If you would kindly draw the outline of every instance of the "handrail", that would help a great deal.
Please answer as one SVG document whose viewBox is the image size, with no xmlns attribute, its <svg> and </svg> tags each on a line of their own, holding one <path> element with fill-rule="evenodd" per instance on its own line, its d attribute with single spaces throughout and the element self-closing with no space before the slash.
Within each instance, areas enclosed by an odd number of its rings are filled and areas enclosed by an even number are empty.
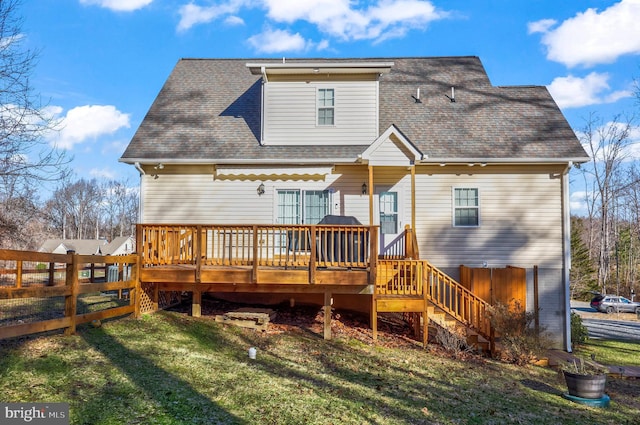
<svg viewBox="0 0 640 425">
<path fill-rule="evenodd" d="M 378 262 L 378 270 L 376 282 L 376 295 L 392 295 L 415 296 L 421 297 L 424 293 L 423 262 L 416 260 L 394 260 L 380 259 Z"/>
<path fill-rule="evenodd" d="M 492 334 L 489 314 L 490 310 L 490 304 L 477 296 L 457 282 L 449 276 L 432 265 L 428 261 L 423 261 L 425 269 L 424 274 L 424 284 L 427 290 L 426 296 L 428 300 L 460 322 L 474 329 L 481 335 L 491 341 L 492 339 Z"/>
<path fill-rule="evenodd" d="M 197 225 L 139 224 L 137 230 L 137 245 L 142 258 L 142 267 L 178 264 L 220 266 L 312 267 L 333 267 L 366 268 L 371 266 L 371 258 L 375 253 L 373 247 L 373 226 L 345 225 Z"/>
</svg>

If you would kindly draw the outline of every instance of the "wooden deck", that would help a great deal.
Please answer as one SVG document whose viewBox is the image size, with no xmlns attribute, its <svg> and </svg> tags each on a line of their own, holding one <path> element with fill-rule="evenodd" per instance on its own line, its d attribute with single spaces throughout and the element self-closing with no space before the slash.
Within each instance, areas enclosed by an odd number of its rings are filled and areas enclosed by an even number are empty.
<svg viewBox="0 0 640 425">
<path fill-rule="evenodd" d="M 64 318 L 27 325 L 0 327 L 0 338 L 62 327 L 72 334 L 76 324 L 131 313 L 137 316 L 180 302 L 184 292 L 192 293 L 192 315 L 200 316 L 202 293 L 225 293 L 242 300 L 253 294 L 276 294 L 285 300 L 303 298 L 322 303 L 325 311 L 324 337 L 331 338 L 331 312 L 334 295 L 345 302 L 344 308 L 358 306 L 360 311 L 369 311 L 374 340 L 377 335 L 377 318 L 379 313 L 403 313 L 426 345 L 428 335 L 429 314 L 437 310 L 453 320 L 485 337 L 490 337 L 491 331 L 488 316 L 488 304 L 425 260 L 420 260 L 414 233 L 408 228 L 392 249 L 382 256 L 377 253 L 377 226 L 316 225 L 312 226 L 266 225 L 219 226 L 213 225 L 146 225 L 137 226 L 137 254 L 119 257 L 48 254 L 0 250 L 0 300 L 22 299 L 23 305 L 65 296 Z M 76 314 L 77 297 L 86 293 L 127 290 L 130 297 L 128 305 L 102 312 Z M 98 263 L 111 263 L 101 267 L 118 282 L 102 277 L 108 283 L 94 280 Z"/>
<path fill-rule="evenodd" d="M 410 228 L 405 229 L 404 237 L 384 255 L 378 255 L 378 226 L 310 225 L 158 225 L 144 224 L 137 227 L 137 245 L 141 258 L 140 280 L 144 289 L 154 287 L 149 305 L 156 306 L 160 291 L 192 292 L 193 296 L 192 315 L 199 316 L 202 293 L 323 294 L 325 313 L 325 338 L 331 338 L 330 325 L 332 295 L 337 294 L 367 295 L 370 299 L 371 326 L 376 339 L 377 313 L 400 312 L 416 316 L 411 319 L 426 345 L 428 335 L 428 310 L 434 305 L 457 321 L 488 337 L 490 333 L 487 303 L 475 296 L 455 281 L 419 257 L 415 235 Z"/>
</svg>

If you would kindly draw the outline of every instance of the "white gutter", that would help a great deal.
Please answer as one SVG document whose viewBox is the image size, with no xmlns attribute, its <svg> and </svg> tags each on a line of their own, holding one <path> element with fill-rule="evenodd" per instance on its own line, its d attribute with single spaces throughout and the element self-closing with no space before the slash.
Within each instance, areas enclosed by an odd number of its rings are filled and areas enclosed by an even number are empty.
<svg viewBox="0 0 640 425">
<path fill-rule="evenodd" d="M 570 293 L 571 248 L 570 221 L 569 176 L 569 171 L 573 165 L 573 161 L 569 161 L 563 173 L 561 182 L 562 188 L 563 242 L 563 277 L 565 305 L 565 347 L 567 352 L 572 352 L 571 339 L 571 316 Z"/>
<path fill-rule="evenodd" d="M 591 159 L 588 157 L 564 158 L 480 158 L 438 158 L 426 157 L 415 164 L 420 165 L 456 165 L 479 164 L 536 164 L 555 164 L 580 163 L 587 162 Z"/>
<path fill-rule="evenodd" d="M 303 159 L 281 158 L 259 159 L 261 158 L 249 159 L 224 159 L 218 158 L 198 159 L 156 158 L 152 160 L 148 158 L 120 158 L 119 162 L 131 164 L 139 163 L 154 164 L 161 163 L 165 164 L 192 165 L 227 165 L 240 164 L 247 165 L 254 164 L 258 165 L 273 164 L 325 164 L 329 163 L 354 164 L 360 163 L 357 157 L 355 158 L 350 157 L 348 158 L 309 158 Z M 483 164 L 490 165 L 501 164 L 499 165 L 540 164 L 557 164 L 578 163 L 587 162 L 589 158 L 559 158 L 555 159 L 543 158 L 518 159 L 494 158 L 447 159 L 436 159 L 430 158 L 427 160 L 416 161 L 414 165 L 428 165 L 435 166 L 446 165 L 455 166 L 473 164 L 479 166 Z M 365 145 L 362 150 L 366 149 Z"/>
<path fill-rule="evenodd" d="M 140 175 L 141 176 L 146 174 L 144 170 L 142 168 L 140 164 L 140 162 L 136 161 L 134 164 L 135 168 L 139 171 Z"/>
</svg>

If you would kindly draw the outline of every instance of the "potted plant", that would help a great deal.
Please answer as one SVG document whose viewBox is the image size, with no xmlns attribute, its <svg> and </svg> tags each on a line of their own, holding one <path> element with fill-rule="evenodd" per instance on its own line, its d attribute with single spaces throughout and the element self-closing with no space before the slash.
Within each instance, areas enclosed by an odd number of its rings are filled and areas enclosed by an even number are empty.
<svg viewBox="0 0 640 425">
<path fill-rule="evenodd" d="M 587 362 L 580 358 L 576 358 L 568 361 L 563 371 L 568 390 L 569 395 L 576 397 L 587 399 L 603 399 L 608 369 L 594 362 Z"/>
</svg>

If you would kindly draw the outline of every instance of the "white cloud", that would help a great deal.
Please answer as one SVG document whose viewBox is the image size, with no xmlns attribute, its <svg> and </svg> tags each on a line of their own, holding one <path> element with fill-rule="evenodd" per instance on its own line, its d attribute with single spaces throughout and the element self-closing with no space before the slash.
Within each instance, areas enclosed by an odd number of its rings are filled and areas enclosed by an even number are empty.
<svg viewBox="0 0 640 425">
<path fill-rule="evenodd" d="M 317 26 L 321 32 L 343 39 L 376 39 L 381 37 L 389 38 L 389 34 L 396 36 L 402 36 L 410 29 L 427 27 L 429 22 L 445 18 L 449 14 L 437 10 L 430 1 L 414 0 L 381 0 L 377 3 L 366 8 L 353 8 L 355 3 L 348 0 L 308 0 L 303 2 L 296 0 L 264 0 L 268 17 L 277 22 L 292 23 L 296 21 L 306 21 Z"/>
<path fill-rule="evenodd" d="M 608 93 L 610 87 L 608 83 L 610 76 L 605 73 L 593 72 L 583 78 L 577 77 L 570 75 L 566 77 L 556 77 L 548 87 L 548 89 L 560 108 L 573 108 L 606 103 L 612 103 L 622 98 L 632 96 L 632 91 L 617 91 Z"/>
<path fill-rule="evenodd" d="M 587 197 L 588 193 L 585 191 L 575 191 L 570 194 L 570 207 L 572 215 L 586 215 L 587 211 Z"/>
<path fill-rule="evenodd" d="M 640 54 L 640 0 L 623 0 L 600 12 L 596 9 L 591 8 L 563 22 L 555 29 L 545 28 L 541 21 L 529 25 L 530 33 L 532 27 L 544 33 L 542 42 L 547 48 L 547 59 L 562 63 L 569 67 L 574 67 L 579 65 L 586 66 L 615 62 L 621 55 Z"/>
<path fill-rule="evenodd" d="M 89 175 L 95 178 L 111 180 L 115 179 L 118 177 L 117 173 L 112 170 L 113 169 L 105 168 L 100 169 L 96 168 L 94 168 L 89 171 Z"/>
<path fill-rule="evenodd" d="M 80 0 L 80 3 L 86 5 L 97 5 L 104 8 L 110 9 L 114 11 L 132 11 L 140 9 L 152 3 L 153 0 Z"/>
<path fill-rule="evenodd" d="M 557 23 L 557 21 L 553 19 L 544 19 L 539 21 L 528 23 L 528 34 L 539 33 L 545 33 L 549 31 L 551 27 L 555 26 Z"/>
<path fill-rule="evenodd" d="M 181 17 L 180 21 L 177 27 L 178 31 L 185 31 L 198 24 L 203 24 L 211 22 L 222 16 L 235 14 L 240 11 L 246 2 L 242 0 L 231 0 L 231 1 L 217 5 L 205 7 L 199 6 L 192 3 L 184 5 L 178 10 Z"/>
<path fill-rule="evenodd" d="M 293 34 L 287 31 L 281 30 L 273 30 L 269 29 L 259 34 L 251 37 L 247 40 L 257 51 L 267 53 L 275 53 L 287 51 L 301 51 L 306 50 L 313 44 L 306 40 L 298 33 Z"/>
<path fill-rule="evenodd" d="M 179 12 L 181 17 L 177 31 L 184 31 L 195 25 L 212 22 L 217 19 L 222 19 L 228 15 L 235 15 L 245 8 L 260 6 L 266 9 L 267 18 L 277 24 L 292 24 L 298 21 L 303 21 L 313 25 L 321 32 L 330 36 L 346 40 L 372 39 L 378 41 L 389 38 L 402 36 L 412 29 L 423 29 L 432 21 L 439 20 L 447 17 L 448 13 L 436 9 L 430 0 L 379 0 L 373 4 L 364 3 L 365 6 L 358 7 L 360 3 L 349 0 L 263 0 L 259 2 L 244 0 L 233 0 L 212 6 L 198 6 L 192 2 L 181 7 Z M 263 52 L 280 50 L 265 48 L 259 48 Z M 261 33 L 251 43 L 265 35 Z M 300 45 L 298 40 L 295 45 Z"/>
<path fill-rule="evenodd" d="M 226 18 L 225 21 L 226 24 L 231 26 L 244 25 L 245 23 L 243 19 L 237 16 L 230 16 Z"/>
<path fill-rule="evenodd" d="M 49 135 L 49 142 L 63 149 L 71 149 L 77 144 L 82 143 L 87 140 L 114 133 L 121 128 L 130 128 L 129 114 L 125 114 L 119 111 L 113 105 L 86 105 L 70 109 L 60 121 L 59 131 Z M 58 111 L 62 112 L 60 108 Z"/>
</svg>

